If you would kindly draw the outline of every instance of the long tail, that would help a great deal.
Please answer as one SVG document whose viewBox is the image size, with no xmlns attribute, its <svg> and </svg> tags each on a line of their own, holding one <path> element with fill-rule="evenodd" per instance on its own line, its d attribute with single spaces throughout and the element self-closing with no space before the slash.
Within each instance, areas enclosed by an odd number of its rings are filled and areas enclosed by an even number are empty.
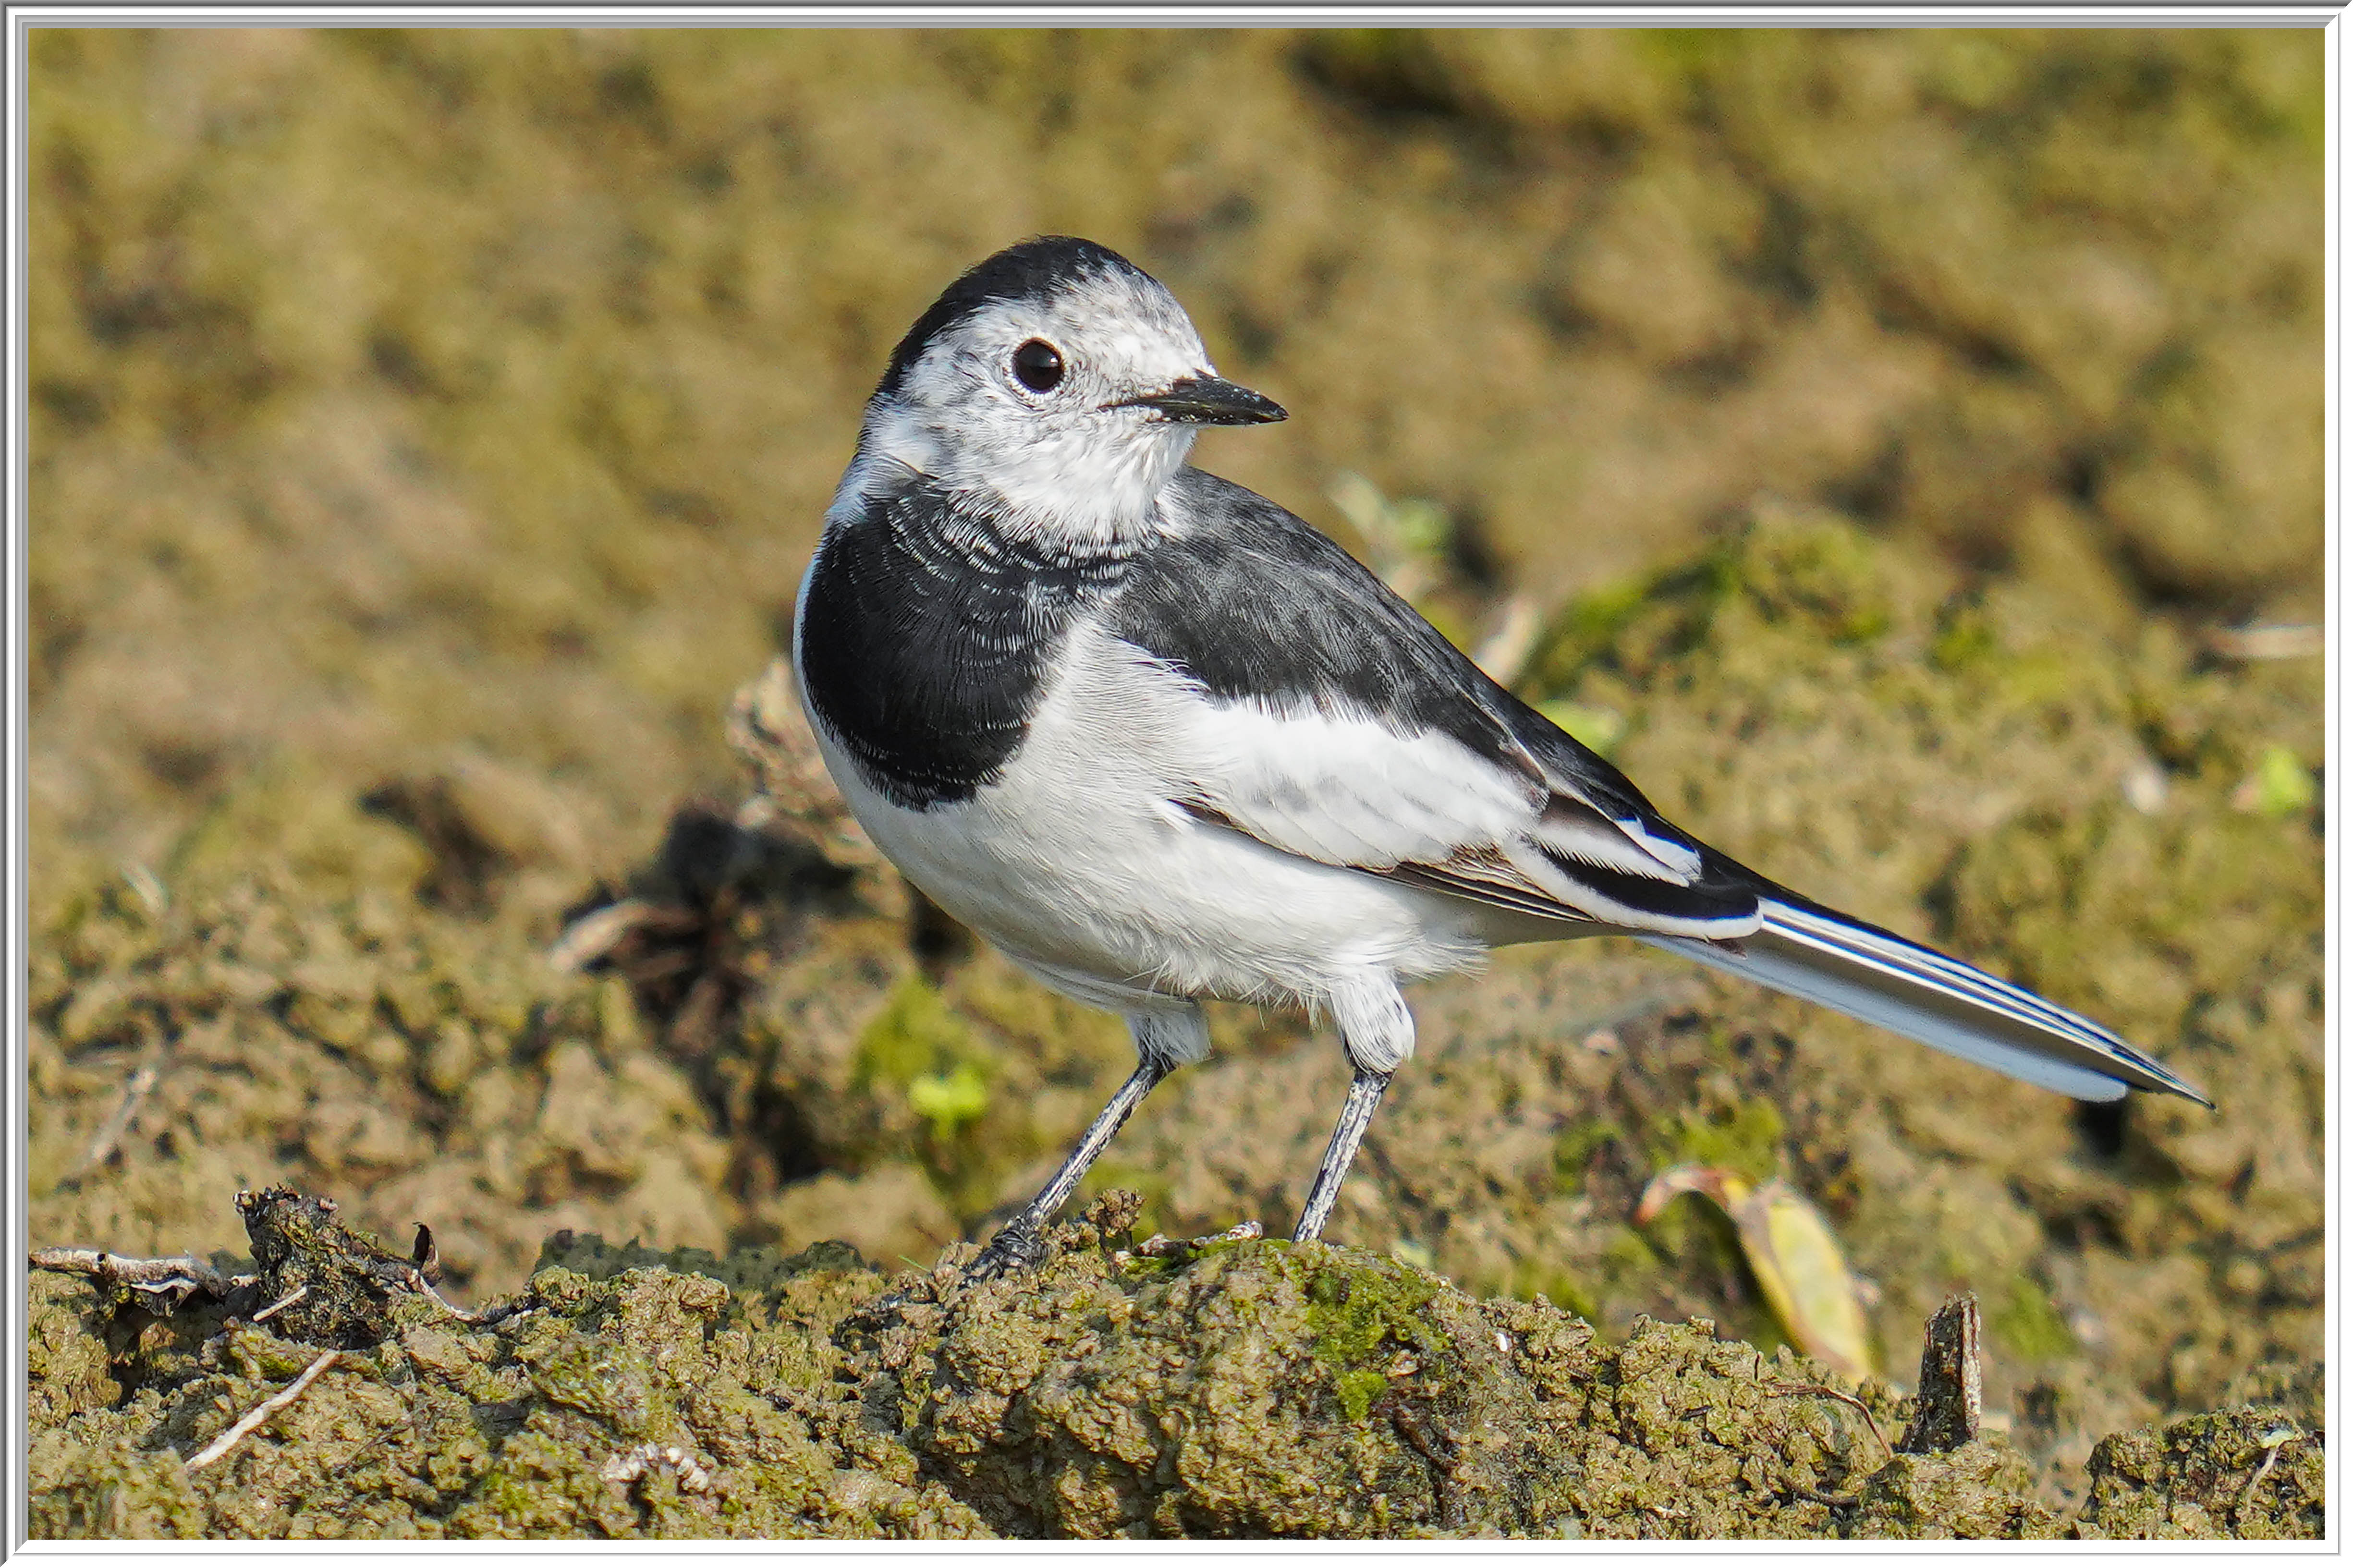
<svg viewBox="0 0 2353 1568">
<path fill-rule="evenodd" d="M 2205 1095 L 2093 1021 L 1958 961 L 1820 906 L 1773 898 L 1760 900 L 1764 926 L 1735 946 L 1685 937 L 1654 936 L 1644 939 L 1718 969 L 1824 1005 L 2035 1085 L 2086 1100 L 2116 1100 L 2132 1089 L 2168 1092 L 2212 1107 Z"/>
</svg>

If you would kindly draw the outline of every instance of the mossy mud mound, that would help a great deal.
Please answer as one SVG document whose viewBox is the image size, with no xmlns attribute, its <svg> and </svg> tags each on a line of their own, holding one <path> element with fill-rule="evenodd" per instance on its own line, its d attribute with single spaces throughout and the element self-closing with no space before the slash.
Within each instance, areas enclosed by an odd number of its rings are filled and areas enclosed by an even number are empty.
<svg viewBox="0 0 2353 1568">
<path fill-rule="evenodd" d="M 1706 1318 L 1771 1353 L 1785 1336 L 1728 1226 L 1688 1203 L 1638 1226 L 1636 1202 L 1658 1172 L 1693 1163 L 1788 1185 L 1819 1209 L 1862 1279 L 1880 1369 L 1899 1376 L 1921 1323 L 1948 1293 L 1973 1289 L 1986 1304 L 1986 1397 L 2052 1520 L 2083 1521 L 2097 1484 L 2160 1494 L 2181 1468 L 2162 1443 L 2087 1468 L 2106 1434 L 2224 1406 L 2320 1355 L 2323 1222 L 2318 663 L 2221 659 L 2163 621 L 2121 640 L 2072 617 L 2033 586 L 1975 578 L 1829 513 L 1767 506 L 1703 556 L 1573 604 L 1540 642 L 1525 689 L 1608 744 L 1672 815 L 1775 877 L 1897 929 L 1916 931 L 2109 1020 L 2213 1094 L 2218 1110 L 2143 1099 L 2090 1111 L 1829 1015 L 1604 942 L 1503 953 L 1488 972 L 1417 991 L 1423 1046 L 1378 1117 L 1328 1234 L 1482 1297 L 1552 1300 L 1623 1346 L 1641 1322 Z M 373 792 L 287 816 L 283 779 L 257 775 L 162 864 L 83 887 L 50 908 L 32 952 L 31 1108 L 34 1241 L 199 1256 L 248 1245 L 221 1194 L 283 1182 L 340 1196 L 348 1221 L 391 1237 L 430 1226 L 451 1295 L 474 1300 L 523 1290 L 545 1237 L 566 1229 L 727 1255 L 845 1240 L 887 1264 L 925 1267 L 1029 1193 L 1132 1061 L 1117 1022 L 1050 997 L 907 895 L 791 750 L 794 709 L 773 678 L 746 689 L 735 726 L 761 787 L 741 810 L 682 809 L 660 854 L 563 923 L 467 876 L 469 845 L 496 841 L 503 795 L 451 786 L 435 811 L 387 812 Z M 1173 1077 L 1116 1140 L 1091 1190 L 1137 1190 L 1145 1230 L 1201 1236 L 1253 1217 L 1279 1235 L 1295 1213 L 1346 1080 L 1340 1053 L 1301 1019 L 1219 1008 L 1217 1058 Z M 2194 1513 L 2154 1503 L 2133 1528 L 2223 1528 L 2211 1489 Z M 1036 1497 L 989 1526 L 1050 1521 Z"/>
<path fill-rule="evenodd" d="M 2092 1454 L 2090 1498 L 2068 1519 L 2036 1500 L 2031 1465 L 1998 1438 L 1918 1455 L 1888 1450 L 1909 1404 L 1876 1379 L 1841 1389 L 1818 1363 L 1718 1339 L 1712 1324 L 1640 1321 L 1621 1343 L 1544 1301 L 1471 1299 L 1430 1273 L 1354 1248 L 1227 1239 L 1147 1255 L 1123 1245 L 1140 1200 L 1112 1194 L 1053 1235 L 1051 1257 L 1035 1274 L 969 1286 L 948 1265 L 889 1282 L 841 1246 L 714 1256 L 554 1237 L 522 1291 L 470 1313 L 396 1280 L 414 1266 L 332 1218 L 332 1206 L 279 1191 L 241 1200 L 261 1268 L 251 1281 L 173 1311 L 104 1279 L 35 1276 L 31 1520 L 35 1535 L 308 1537 L 1332 1537 L 1476 1534 L 1606 1539 L 2130 1535 L 2311 1537 L 2321 1528 L 2322 1435 L 2283 1405 L 2248 1405 L 2107 1438 Z M 262 1303 L 296 1281 L 332 1304 L 307 1318 Z"/>
</svg>

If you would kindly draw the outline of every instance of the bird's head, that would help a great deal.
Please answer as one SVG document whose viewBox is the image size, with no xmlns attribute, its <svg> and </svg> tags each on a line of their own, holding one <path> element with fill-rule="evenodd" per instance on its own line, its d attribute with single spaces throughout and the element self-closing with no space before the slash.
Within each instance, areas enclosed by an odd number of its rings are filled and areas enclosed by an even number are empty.
<svg viewBox="0 0 2353 1568">
<path fill-rule="evenodd" d="M 1184 461 L 1202 425 L 1266 423 L 1286 417 L 1275 402 L 1219 377 L 1188 316 L 1163 285 L 1113 252 L 1086 240 L 1050 236 L 1016 245 L 979 263 L 950 285 L 901 341 L 867 412 L 858 460 L 844 482 L 845 500 L 881 477 L 875 465 L 894 462 L 988 506 L 1010 524 L 1043 538 L 1108 541 L 1148 527 L 1155 496 Z"/>
</svg>

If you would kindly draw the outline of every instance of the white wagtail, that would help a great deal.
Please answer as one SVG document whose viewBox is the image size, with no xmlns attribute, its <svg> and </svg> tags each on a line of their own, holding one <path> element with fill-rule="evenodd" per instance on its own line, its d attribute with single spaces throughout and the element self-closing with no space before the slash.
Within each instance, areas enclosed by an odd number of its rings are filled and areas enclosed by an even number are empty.
<svg viewBox="0 0 2353 1568">
<path fill-rule="evenodd" d="M 1082 239 L 1046 237 L 1007 248 L 964 273 L 915 322 L 891 356 L 798 596 L 794 647 L 800 692 L 831 773 L 872 839 L 923 892 L 1051 988 L 1125 1016 L 1141 1061 L 1045 1187 L 983 1250 L 978 1275 L 1035 1260 L 1044 1228 L 1133 1109 L 1170 1070 L 1209 1051 L 1200 997 L 1303 1005 L 1335 1020 L 1356 1076 L 1294 1234 L 1317 1237 L 1377 1104 L 1416 1039 L 1399 983 L 1471 965 L 1496 943 L 1627 933 L 2080 1100 L 2115 1100 L 2132 1088 L 2204 1096 L 2099 1025 L 1964 963 L 1809 900 L 1742 867 L 1666 821 L 1619 771 L 1494 682 L 1336 543 L 1275 503 L 1186 463 L 1198 426 L 1282 421 L 1282 406 L 1217 374 L 1187 315 L 1164 286 L 1111 250 Z"/>
</svg>

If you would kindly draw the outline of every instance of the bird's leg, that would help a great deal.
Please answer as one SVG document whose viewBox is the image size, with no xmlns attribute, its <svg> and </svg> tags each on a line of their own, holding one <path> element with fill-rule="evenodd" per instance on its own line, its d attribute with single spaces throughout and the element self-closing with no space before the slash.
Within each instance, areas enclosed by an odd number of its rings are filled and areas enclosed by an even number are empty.
<svg viewBox="0 0 2353 1568">
<path fill-rule="evenodd" d="M 1293 1237 L 1294 1243 L 1317 1240 L 1330 1215 L 1345 1174 L 1393 1074 L 1358 1068 Z"/>
<path fill-rule="evenodd" d="M 968 1280 L 985 1279 L 1010 1270 L 1033 1268 L 1044 1256 L 1043 1231 L 1075 1190 L 1083 1175 L 1142 1100 L 1172 1070 L 1175 1064 L 1148 1053 L 1096 1118 L 1045 1186 L 991 1239 L 964 1274 Z"/>
<path fill-rule="evenodd" d="M 965 1283 L 976 1283 L 1009 1272 L 1033 1268 L 1044 1258 L 1044 1230 L 1077 1187 L 1083 1175 L 1138 1104 L 1184 1058 L 1173 1058 L 1153 1047 L 1159 1043 L 1145 1026 L 1131 1018 L 1139 1047 L 1140 1063 L 1091 1124 L 1044 1187 L 997 1233 L 961 1275 Z M 912 1298 L 911 1291 L 895 1289 L 866 1304 L 845 1320 L 845 1325 L 873 1331 L 896 1321 Z M 1195 1032 L 1206 1042 L 1206 1029 L 1199 1026 L 1195 1010 Z"/>
<path fill-rule="evenodd" d="M 1293 1235 L 1294 1243 L 1318 1239 L 1332 1212 L 1343 1180 L 1394 1073 L 1412 1055 L 1416 1032 L 1413 1018 L 1390 973 L 1365 970 L 1335 986 L 1324 998 L 1355 1069 L 1355 1077 Z"/>
</svg>

